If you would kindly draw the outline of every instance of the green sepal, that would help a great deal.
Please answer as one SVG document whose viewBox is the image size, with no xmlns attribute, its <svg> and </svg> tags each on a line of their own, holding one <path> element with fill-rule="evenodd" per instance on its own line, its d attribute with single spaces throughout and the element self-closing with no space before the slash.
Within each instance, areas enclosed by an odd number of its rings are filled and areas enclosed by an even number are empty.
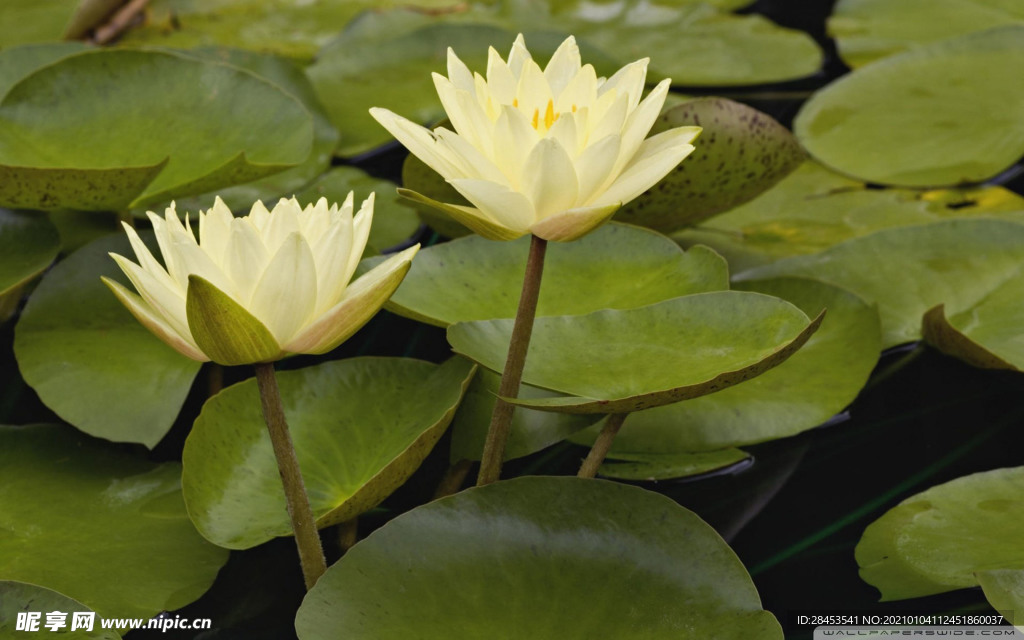
<svg viewBox="0 0 1024 640">
<path fill-rule="evenodd" d="M 238 365 L 273 361 L 281 358 L 284 354 L 279 344 L 266 326 L 225 293 L 203 278 L 194 274 L 189 276 L 189 284 L 186 297 L 186 313 L 190 331 L 200 349 L 216 363 L 224 365 Z"/>
</svg>

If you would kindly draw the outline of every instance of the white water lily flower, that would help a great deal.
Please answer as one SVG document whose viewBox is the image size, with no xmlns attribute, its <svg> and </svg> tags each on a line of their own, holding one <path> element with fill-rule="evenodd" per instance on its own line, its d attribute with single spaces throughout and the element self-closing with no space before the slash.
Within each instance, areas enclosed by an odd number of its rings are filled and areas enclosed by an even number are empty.
<svg viewBox="0 0 1024 640">
<path fill-rule="evenodd" d="M 405 196 L 440 209 L 485 238 L 508 240 L 530 233 L 547 240 L 562 241 L 578 238 L 603 223 L 621 206 L 654 185 L 695 148 L 690 144 L 700 132 L 700 127 L 681 127 L 665 131 L 645 140 L 664 103 L 671 80 L 661 81 L 643 101 L 648 58 L 629 64 L 607 79 L 598 78 L 592 64 L 583 65 L 575 39 L 571 36 L 560 45 L 543 71 L 534 61 L 519 34 L 506 61 L 491 47 L 486 75 L 473 74 L 450 48 L 448 52 L 448 77 L 433 74 L 437 91 L 455 131 L 440 127 L 433 132 L 383 108 L 372 108 L 370 113 L 411 152 L 447 180 L 473 207 L 437 202 L 415 192 L 403 191 Z"/>
<path fill-rule="evenodd" d="M 419 244 L 397 254 L 350 283 L 366 245 L 373 217 L 373 193 L 354 217 L 352 192 L 342 206 L 329 205 L 324 197 L 303 209 L 295 199 L 281 199 L 271 212 L 258 200 L 247 216 L 236 218 L 218 196 L 212 209 L 198 214 L 199 240 L 195 236 L 187 216 L 183 226 L 172 203 L 163 218 L 148 212 L 166 268 L 155 259 L 133 228 L 124 225 L 139 264 L 119 255 L 110 254 L 133 284 L 139 295 L 107 277 L 102 279 L 134 316 L 167 344 L 191 359 L 231 365 L 273 361 L 291 354 L 322 354 L 336 347 L 373 317 L 402 281 Z"/>
</svg>

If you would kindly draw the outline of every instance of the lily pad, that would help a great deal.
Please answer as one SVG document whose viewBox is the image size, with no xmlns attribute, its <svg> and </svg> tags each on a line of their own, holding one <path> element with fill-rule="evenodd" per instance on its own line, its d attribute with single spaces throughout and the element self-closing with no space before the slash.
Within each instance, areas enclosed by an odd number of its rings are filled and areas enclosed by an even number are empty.
<svg viewBox="0 0 1024 640">
<path fill-rule="evenodd" d="M 980 368 L 1024 370 L 1024 335 L 1020 330 L 1021 315 L 1020 302 L 1024 293 L 1024 273 L 1019 273 L 996 288 L 976 304 L 949 317 L 945 313 L 944 305 L 939 305 L 928 311 L 923 318 L 922 333 L 926 341 L 946 354 L 951 355 Z"/>
<path fill-rule="evenodd" d="M 13 640 L 26 640 L 39 637 L 39 631 L 52 633 L 45 626 L 47 612 L 58 611 L 67 614 L 61 640 L 118 640 L 121 636 L 113 630 L 101 629 L 93 611 L 81 603 L 50 589 L 26 583 L 13 581 L 0 581 L 0 634 Z M 35 612 L 40 614 L 38 631 L 16 631 L 17 614 L 21 612 Z M 70 630 L 76 612 L 87 614 L 92 613 L 94 619 L 92 632 L 82 629 Z"/>
<path fill-rule="evenodd" d="M 860 298 L 842 289 L 818 281 L 800 278 L 777 279 L 738 283 L 740 288 L 779 297 L 797 306 L 810 318 L 825 309 L 829 310 L 820 328 L 789 360 L 753 379 L 722 391 L 683 402 L 630 414 L 614 442 L 610 456 L 621 458 L 632 455 L 642 455 L 709 452 L 791 436 L 826 422 L 855 399 L 867 380 L 878 359 L 880 348 L 880 330 L 877 312 Z M 572 440 L 591 445 L 599 432 L 592 429 L 577 435 Z"/>
<path fill-rule="evenodd" d="M 420 224 L 416 215 L 397 194 L 397 185 L 389 181 L 373 177 L 355 167 L 342 166 L 333 168 L 296 194 L 301 203 L 315 201 L 324 196 L 331 202 L 343 202 L 350 191 L 355 191 L 356 200 L 360 201 L 372 192 L 376 193 L 374 205 L 374 217 L 368 241 L 369 247 L 379 253 L 405 243 L 416 233 Z M 371 255 L 373 251 L 367 250 L 363 255 Z"/>
<path fill-rule="evenodd" d="M 794 132 L 812 156 L 833 169 L 869 182 L 910 187 L 950 186 L 985 181 L 1016 162 L 1024 153 L 1024 121 L 1019 117 L 1024 104 L 1024 84 L 1019 82 L 1018 70 L 1024 66 L 1024 25 L 999 28 L 937 42 L 871 64 L 843 77 L 815 94 L 802 108 L 794 122 Z"/>
<path fill-rule="evenodd" d="M 300 640 L 350 637 L 371 640 L 414 637 L 430 640 L 446 638 L 511 637 L 550 640 L 616 637 L 644 640 L 657 638 L 782 639 L 782 631 L 772 614 L 762 610 L 756 589 L 736 556 L 710 526 L 668 498 L 638 488 L 599 480 L 558 477 L 525 477 L 468 490 L 412 510 L 378 529 L 330 568 L 304 600 L 295 622 Z"/>
<path fill-rule="evenodd" d="M 176 463 L 156 464 L 115 451 L 64 426 L 41 425 L 25 427 L 0 426 L 0 527 L 6 534 L 0 538 L 0 578 L 45 586 L 86 605 L 104 617 L 148 618 L 162 611 L 179 609 L 207 591 L 229 554 L 201 539 L 186 515 L 180 488 L 181 466 Z"/>
<path fill-rule="evenodd" d="M 192 0 L 150 0 L 145 23 L 128 31 L 124 38 L 124 43 L 186 48 L 217 45 L 229 46 L 291 57 L 301 61 L 311 61 L 319 48 L 328 42 L 350 20 L 362 11 L 377 10 L 396 5 L 441 9 L 459 3 L 453 0 L 342 0 L 304 2 L 289 0 L 205 0 L 199 3 Z"/>
<path fill-rule="evenodd" d="M 132 255 L 127 237 L 121 232 L 96 241 L 75 252 L 46 274 L 26 305 L 15 332 L 14 349 L 22 376 L 47 406 L 64 419 L 89 434 L 115 441 L 138 442 L 152 448 L 168 431 L 181 408 L 201 364 L 177 353 L 141 325 L 105 287 L 99 277 L 106 276 L 130 287 L 128 281 L 107 252 Z M 155 252 L 153 234 L 144 231 L 141 235 Z"/>
<path fill-rule="evenodd" d="M 304 72 L 294 62 L 275 56 L 236 49 L 217 48 L 191 50 L 189 54 L 206 60 L 222 62 L 252 72 L 300 100 L 313 118 L 313 140 L 311 153 L 301 164 L 281 172 L 244 184 L 232 186 L 202 195 L 176 201 L 180 211 L 204 210 L 212 206 L 215 196 L 220 196 L 233 211 L 246 213 L 257 199 L 268 203 L 283 197 L 292 197 L 328 169 L 340 136 L 328 118 Z"/>
<path fill-rule="evenodd" d="M 1006 618 L 1007 622 L 1015 625 L 1024 634 L 1024 570 L 990 570 L 977 572 L 977 578 L 989 603 Z"/>
<path fill-rule="evenodd" d="M 937 41 L 1010 24 L 1024 24 L 1024 5 L 1013 0 L 839 0 L 828 22 L 828 32 L 836 41 L 839 54 L 849 67 L 858 67 L 882 58 Z"/>
<path fill-rule="evenodd" d="M 474 378 L 453 420 L 450 458 L 453 463 L 463 460 L 477 460 L 481 458 L 500 384 L 500 374 L 481 368 Z M 564 440 L 575 433 L 593 424 L 600 417 L 537 411 L 521 407 L 513 413 L 510 435 L 505 447 L 503 459 L 507 461 L 529 455 Z M 523 384 L 518 395 L 524 398 L 550 398 L 560 394 Z"/>
<path fill-rule="evenodd" d="M 515 404 L 545 410 L 572 413 L 619 413 L 636 411 L 713 393 L 754 377 L 786 361 L 819 327 L 822 315 L 811 321 L 800 309 L 780 299 L 756 293 L 721 291 L 676 298 L 634 309 L 597 311 L 586 315 L 542 317 L 535 322 L 523 377 L 525 383 L 565 393 L 571 397 L 512 400 Z M 448 340 L 454 350 L 496 372 L 504 368 L 513 321 L 505 319 L 458 323 L 448 328 Z"/>
<path fill-rule="evenodd" d="M 1004 217 L 1024 221 L 1024 198 L 1004 188 L 996 186 L 925 191 L 902 189 L 868 189 L 864 183 L 852 180 L 828 170 L 813 162 L 807 162 L 774 187 L 750 202 L 718 216 L 701 226 L 676 233 L 672 236 L 684 246 L 703 244 L 710 246 L 727 258 L 732 269 L 739 272 L 783 258 L 820 252 L 843 241 L 885 228 L 925 224 L 951 218 Z"/>
<path fill-rule="evenodd" d="M 4 18 L 0 23 L 0 48 L 6 48 L 24 44 L 51 42 L 61 39 L 74 16 L 79 0 L 52 0 L 45 2 L 34 0 L 4 0 Z"/>
<path fill-rule="evenodd" d="M 285 411 L 318 528 L 344 522 L 377 505 L 415 471 L 448 426 L 475 369 L 461 358 L 439 365 L 405 358 L 354 358 L 277 374 Z M 221 546 L 233 549 L 249 548 L 292 532 L 272 447 L 263 418 L 255 378 L 225 389 L 206 403 L 186 443 L 183 458 L 183 486 L 190 516 L 203 536 Z"/>
<path fill-rule="evenodd" d="M 615 216 L 618 220 L 669 232 L 700 222 L 752 199 L 774 185 L 799 166 L 806 154 L 789 131 L 769 116 L 745 105 L 723 98 L 701 98 L 665 109 L 656 121 L 650 136 L 679 126 L 696 125 L 704 127 L 695 152 L 652 188 L 623 207 Z"/>
<path fill-rule="evenodd" d="M 114 210 L 217 189 L 275 173 L 304 161 L 310 154 L 313 120 L 301 102 L 270 83 L 238 68 L 166 52 L 118 50 L 95 50 L 68 56 L 29 75 L 11 88 L 0 102 L 0 116 L 6 125 L 0 129 L 0 204 L 16 208 Z M 77 144 L 66 144 L 71 135 Z"/>
<path fill-rule="evenodd" d="M 687 453 L 663 453 L 612 455 L 600 466 L 598 474 L 607 478 L 631 481 L 654 481 L 674 479 L 703 474 L 728 468 L 751 459 L 750 455 L 739 449 L 730 448 L 714 451 Z"/>
<path fill-rule="evenodd" d="M 60 238 L 57 230 L 45 215 L 0 209 L 0 296 L 20 287 L 48 267 L 56 257 L 60 249 Z"/>
<path fill-rule="evenodd" d="M 41 67 L 52 63 L 62 58 L 89 49 L 86 44 L 79 42 L 61 42 L 57 43 L 31 44 L 8 48 L 0 51 L 0 96 L 5 95 L 9 89 L 22 79 Z"/>
<path fill-rule="evenodd" d="M 655 232 L 629 225 L 610 223 L 572 243 L 553 243 L 548 246 L 537 316 L 581 314 L 603 308 L 628 309 L 688 294 L 722 290 L 728 287 L 727 267 L 719 255 L 701 246 L 684 252 L 669 239 Z M 515 318 L 530 241 L 526 236 L 515 241 L 502 242 L 471 236 L 421 250 L 402 284 L 385 307 L 401 315 L 442 327 L 458 322 L 499 318 Z M 360 269 L 367 269 L 377 264 L 382 257 L 363 262 Z"/>
<path fill-rule="evenodd" d="M 901 343 L 919 340 L 922 336 L 922 317 L 933 307 L 943 303 L 949 317 L 974 308 L 1012 279 L 1019 279 L 1024 261 L 1024 225 L 1005 221 L 980 219 L 976 220 L 950 220 L 925 225 L 882 230 L 866 236 L 847 241 L 817 254 L 790 258 L 740 273 L 735 278 L 739 281 L 789 275 L 820 279 L 850 290 L 868 302 L 877 304 L 882 324 L 882 347 L 887 348 Z M 1015 314 L 1016 320 L 1002 320 L 1020 323 L 1024 320 Z"/>
<path fill-rule="evenodd" d="M 862 579 L 878 588 L 886 601 L 918 597 L 979 585 L 976 573 L 1001 569 L 1024 570 L 1024 539 L 1020 535 L 1019 524 L 1024 518 L 1024 466 L 977 473 L 934 487 L 905 500 L 870 525 L 865 531 L 855 551 Z"/>
</svg>

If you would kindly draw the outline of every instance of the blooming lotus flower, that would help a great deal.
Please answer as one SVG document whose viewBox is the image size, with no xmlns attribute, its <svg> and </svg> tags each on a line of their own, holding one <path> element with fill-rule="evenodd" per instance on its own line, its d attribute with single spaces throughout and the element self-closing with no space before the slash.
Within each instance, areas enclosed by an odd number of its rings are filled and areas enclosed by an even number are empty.
<svg viewBox="0 0 1024 640">
<path fill-rule="evenodd" d="M 661 81 L 643 101 L 648 58 L 629 64 L 607 79 L 598 78 L 592 64 L 583 65 L 575 39 L 571 36 L 560 45 L 543 71 L 534 61 L 519 34 L 506 61 L 491 47 L 485 78 L 471 72 L 450 48 L 448 52 L 448 77 L 433 74 L 437 92 L 455 131 L 440 127 L 431 131 L 380 107 L 371 109 L 371 114 L 412 153 L 446 179 L 473 207 L 442 203 L 404 189 L 405 196 L 437 208 L 486 238 L 508 240 L 530 233 L 546 240 L 565 241 L 580 237 L 605 221 L 621 206 L 654 185 L 691 152 L 700 127 L 678 127 L 645 140 L 664 103 L 671 80 Z"/>
<path fill-rule="evenodd" d="M 246 217 L 235 218 L 219 197 L 211 209 L 198 215 L 199 237 L 197 241 L 187 217 L 183 226 L 172 203 L 163 218 L 148 212 L 166 268 L 155 259 L 133 228 L 124 225 L 139 264 L 117 254 L 111 254 L 140 295 L 106 277 L 102 280 L 141 323 L 181 354 L 193 359 L 231 365 L 273 361 L 291 354 L 322 354 L 336 347 L 373 317 L 402 281 L 419 244 L 391 257 L 350 284 L 367 242 L 373 216 L 373 194 L 363 202 L 360 211 L 353 218 L 353 196 L 351 192 L 342 206 L 329 205 L 324 197 L 303 209 L 295 199 L 282 199 L 271 212 L 258 200 Z"/>
</svg>

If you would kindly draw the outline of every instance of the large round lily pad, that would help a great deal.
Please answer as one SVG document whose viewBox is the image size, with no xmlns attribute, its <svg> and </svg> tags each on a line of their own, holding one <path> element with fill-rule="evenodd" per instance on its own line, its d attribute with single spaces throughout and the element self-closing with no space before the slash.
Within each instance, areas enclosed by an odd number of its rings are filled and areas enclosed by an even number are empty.
<svg viewBox="0 0 1024 640">
<path fill-rule="evenodd" d="M 800 278 L 779 279 L 738 283 L 742 289 L 773 295 L 791 302 L 812 318 L 825 308 L 828 313 L 818 331 L 789 360 L 753 379 L 713 394 L 678 403 L 631 414 L 615 439 L 611 455 L 621 458 L 630 454 L 659 454 L 712 451 L 786 437 L 822 424 L 852 402 L 868 379 L 880 353 L 880 328 L 876 311 L 861 299 L 845 290 L 818 281 Z M 598 431 L 588 431 L 575 436 L 574 441 L 591 444 Z"/>
<path fill-rule="evenodd" d="M 50 42 L 60 40 L 71 23 L 79 0 L 52 0 L 45 2 L 34 0 L 4 0 L 4 18 L 0 23 L 0 48 L 7 48 L 22 44 Z"/>
<path fill-rule="evenodd" d="M 453 359 L 441 366 L 417 360 L 398 358 L 358 358 L 329 362 L 304 369 L 277 373 L 285 412 L 317 525 L 321 528 L 346 521 L 377 505 L 415 471 L 446 429 L 475 369 L 463 359 Z M 189 513 L 201 533 L 216 544 L 233 549 L 249 548 L 292 532 L 272 447 L 263 418 L 255 378 L 226 389 L 207 401 L 188 438 L 183 455 L 183 486 Z"/>
<path fill-rule="evenodd" d="M 1024 570 L 1024 538 L 1020 534 L 1019 522 L 1024 521 L 1024 466 L 977 473 L 934 487 L 905 500 L 870 525 L 865 531 L 856 549 L 856 555 L 861 577 L 881 591 L 883 600 L 896 600 L 924 596 L 978 585 L 977 572 L 1001 569 Z"/>
<path fill-rule="evenodd" d="M 538 309 L 538 316 L 581 314 L 604 308 L 627 309 L 689 294 L 722 290 L 728 288 L 728 273 L 724 260 L 712 251 L 700 246 L 684 252 L 668 238 L 652 231 L 628 225 L 610 223 L 572 243 L 551 243 L 547 250 Z M 521 290 L 530 241 L 527 236 L 515 241 L 502 242 L 471 236 L 421 250 L 402 284 L 387 304 L 388 309 L 405 316 L 442 327 L 456 322 L 515 317 Z M 375 258 L 364 263 L 363 269 L 371 267 L 384 258 Z"/>
<path fill-rule="evenodd" d="M 342 637 L 371 640 L 413 637 L 429 640 L 453 638 L 529 638 L 537 640 L 569 640 L 589 638 L 674 639 L 782 639 L 782 631 L 772 615 L 762 610 L 755 587 L 737 557 L 710 526 L 668 498 L 637 488 L 603 481 L 572 478 L 524 477 L 462 492 L 418 508 L 395 519 L 355 546 L 321 578 L 302 603 L 295 623 L 300 640 L 324 640 Z"/>
<path fill-rule="evenodd" d="M 118 640 L 121 636 L 114 630 L 102 629 L 93 611 L 81 603 L 50 589 L 17 581 L 0 581 L 0 636 L 14 640 L 27 640 L 39 637 L 40 633 L 46 634 L 53 633 L 45 625 L 47 621 L 46 613 L 55 611 L 67 614 L 63 621 L 64 625 L 61 631 L 61 640 Z M 19 613 L 38 613 L 38 628 L 34 631 L 16 630 Z M 76 624 L 86 624 L 74 630 L 76 613 L 87 616 Z M 88 624 L 88 617 L 92 617 L 92 625 Z"/>
<path fill-rule="evenodd" d="M 669 232 L 697 223 L 752 199 L 775 184 L 800 165 L 806 154 L 789 131 L 769 116 L 745 105 L 723 98 L 702 98 L 664 109 L 652 128 L 651 136 L 679 126 L 698 125 L 703 127 L 695 152 L 648 191 L 624 206 L 616 215 L 616 219 Z"/>
<path fill-rule="evenodd" d="M 858 67 L 878 59 L 933 42 L 1009 24 L 1024 24 L 1024 5 L 1014 0 L 838 0 L 828 23 L 828 32 L 835 38 L 840 56 L 851 67 Z"/>
<path fill-rule="evenodd" d="M 698 227 L 678 232 L 672 236 L 684 246 L 703 244 L 710 246 L 728 259 L 731 269 L 738 272 L 782 258 L 819 252 L 846 240 L 886 228 L 925 224 L 951 218 L 1004 217 L 1024 221 L 1024 198 L 1005 188 L 994 186 L 924 191 L 905 189 L 868 189 L 865 184 L 839 175 L 813 162 L 807 162 L 774 187 L 750 202 L 720 215 Z"/>
<path fill-rule="evenodd" d="M 60 248 L 60 237 L 55 227 L 45 215 L 0 209 L 0 297 L 20 286 L 43 271 L 56 257 Z"/>
<path fill-rule="evenodd" d="M 155 464 L 111 449 L 64 426 L 41 425 L 25 427 L 0 425 L 0 531 L 0 580 L 10 580 L 45 586 L 80 602 L 104 617 L 148 618 L 162 611 L 177 609 L 199 598 L 209 587 L 229 554 L 202 539 L 186 515 L 180 487 L 181 467 L 178 463 Z"/>
<path fill-rule="evenodd" d="M 674 479 L 703 474 L 726 469 L 750 460 L 750 455 L 740 449 L 727 448 L 722 450 L 697 452 L 633 454 L 612 454 L 603 462 L 598 471 L 599 475 L 608 478 L 633 481 L 654 481 Z"/>
<path fill-rule="evenodd" d="M 201 364 L 177 353 L 140 324 L 99 280 L 102 275 L 131 286 L 108 252 L 132 255 L 128 239 L 122 232 L 98 240 L 75 252 L 48 272 L 30 298 L 16 328 L 14 348 L 22 376 L 35 390 L 43 402 L 62 418 L 87 433 L 115 441 L 136 442 L 152 447 L 166 434 L 180 410 Z M 151 232 L 141 234 L 156 251 Z"/>
<path fill-rule="evenodd" d="M 926 312 L 938 305 L 944 304 L 945 313 L 951 317 L 982 304 L 989 295 L 1021 276 L 1024 259 L 1024 225 L 1005 221 L 980 219 L 943 221 L 926 225 L 882 230 L 866 236 L 850 240 L 817 254 L 786 259 L 738 274 L 736 280 L 759 279 L 784 275 L 795 275 L 820 279 L 850 290 L 868 302 L 877 304 L 882 323 L 882 347 L 886 348 L 922 338 L 922 320 Z M 1024 322 L 1018 309 L 1009 309 L 1016 319 L 1009 322 Z"/>
<path fill-rule="evenodd" d="M 803 107 L 794 122 L 794 132 L 814 158 L 837 170 L 870 182 L 915 187 L 958 185 L 986 180 L 1013 164 L 1024 154 L 1024 121 L 1019 116 L 1024 107 L 1024 85 L 1019 80 L 1019 69 L 1024 68 L 1024 25 L 989 30 L 927 45 L 858 69 L 815 94 Z"/>
<path fill-rule="evenodd" d="M 86 50 L 88 46 L 80 42 L 60 42 L 56 43 L 32 44 L 8 48 L 0 51 L 0 96 L 5 95 L 9 89 L 22 79 L 41 67 L 52 63 L 64 57 Z"/>
<path fill-rule="evenodd" d="M 586 315 L 541 317 L 536 320 L 524 371 L 523 382 L 572 395 L 565 397 L 513 400 L 522 406 L 571 413 L 623 413 L 668 404 L 718 391 L 756 376 L 782 363 L 804 344 L 821 323 L 822 315 L 811 321 L 800 309 L 778 298 L 749 292 L 721 291 L 681 297 L 634 309 L 597 311 Z M 448 328 L 448 339 L 454 350 L 497 372 L 504 368 L 513 321 L 504 319 L 459 323 Z"/>
<path fill-rule="evenodd" d="M 27 76 L 10 89 L 0 103 L 0 205 L 38 209 L 72 208 L 92 210 L 113 210 L 211 190 L 259 178 L 303 162 L 311 152 L 312 118 L 300 102 L 279 88 L 241 69 L 166 52 L 119 50 L 95 50 L 68 56 Z"/>
</svg>

